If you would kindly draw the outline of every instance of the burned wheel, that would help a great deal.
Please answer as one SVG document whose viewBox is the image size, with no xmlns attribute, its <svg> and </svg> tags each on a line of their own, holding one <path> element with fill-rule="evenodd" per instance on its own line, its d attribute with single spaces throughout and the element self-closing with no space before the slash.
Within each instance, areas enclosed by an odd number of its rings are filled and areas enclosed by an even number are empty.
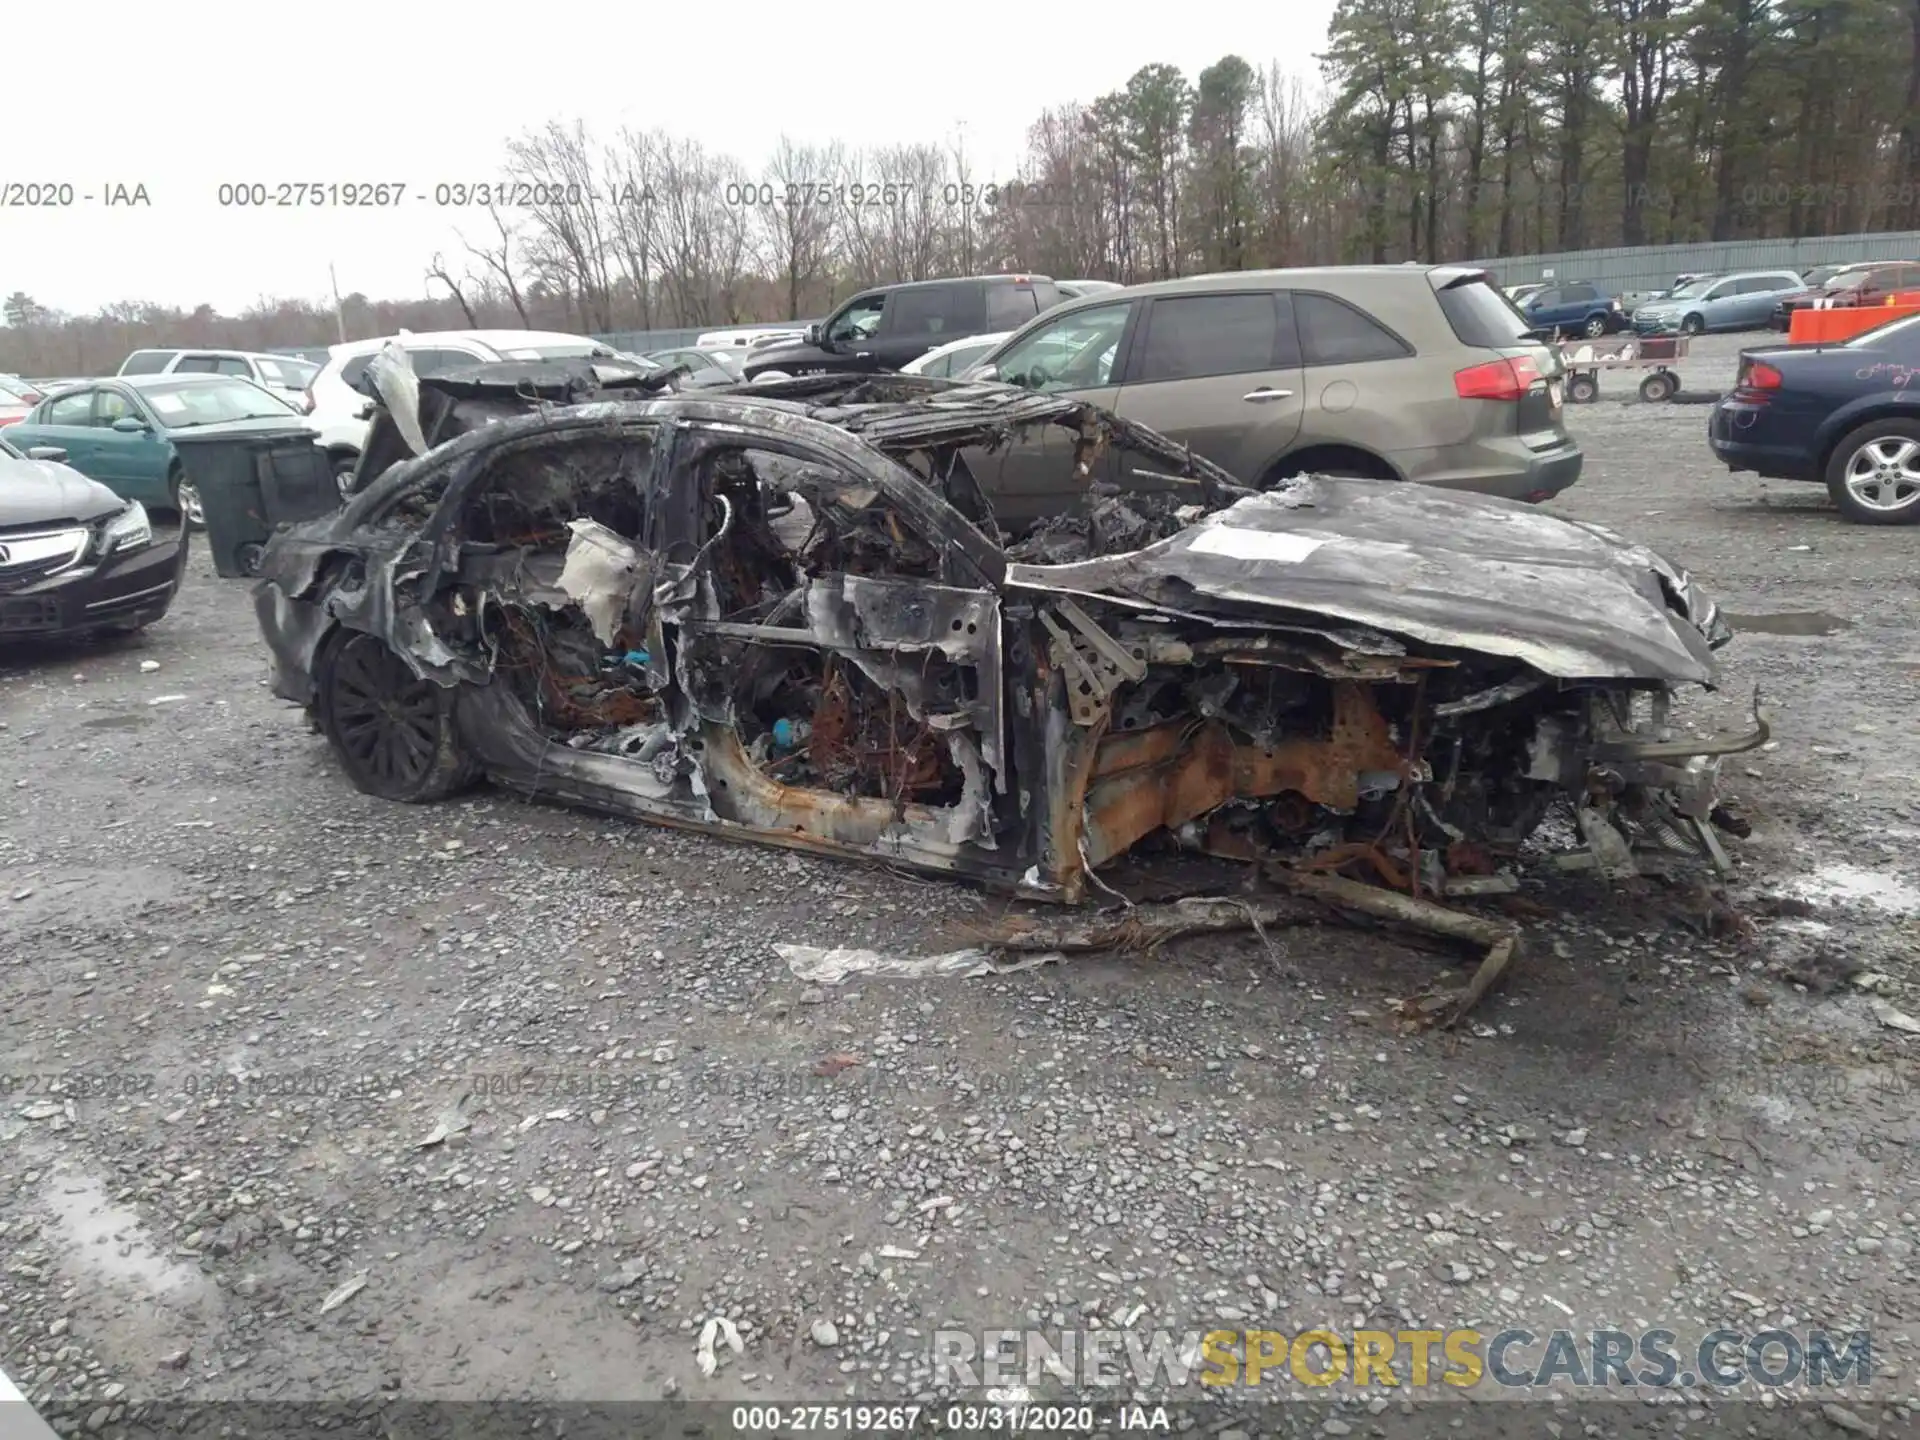
<svg viewBox="0 0 1920 1440">
<path fill-rule="evenodd" d="M 410 803 L 424 803 L 443 799 L 472 782 L 477 771 L 462 750 L 453 721 L 451 690 L 416 676 L 393 650 L 369 634 L 351 633 L 328 649 L 318 674 L 318 719 L 331 747 L 357 789 L 381 798 Z"/>
</svg>

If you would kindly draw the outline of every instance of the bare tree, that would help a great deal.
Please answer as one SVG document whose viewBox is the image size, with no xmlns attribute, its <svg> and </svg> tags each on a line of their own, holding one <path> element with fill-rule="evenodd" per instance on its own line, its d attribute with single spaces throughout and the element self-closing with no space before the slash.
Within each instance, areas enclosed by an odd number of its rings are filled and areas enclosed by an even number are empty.
<svg viewBox="0 0 1920 1440">
<path fill-rule="evenodd" d="M 529 221 L 534 230 L 542 262 L 547 270 L 566 274 L 584 329 L 604 331 L 613 329 L 609 200 L 583 122 L 576 121 L 570 128 L 557 120 L 508 144 L 509 172 L 530 191 Z"/>
<path fill-rule="evenodd" d="M 460 308 L 470 328 L 480 328 L 471 306 L 468 302 L 459 282 L 455 280 L 448 270 L 443 255 L 437 251 L 427 270 L 426 277 L 429 282 L 437 281 L 444 285 Z"/>
<path fill-rule="evenodd" d="M 798 320 L 802 313 L 802 296 L 810 296 L 827 278 L 837 239 L 832 186 L 845 166 L 840 146 L 816 147 L 799 144 L 782 134 L 752 196 L 752 214 L 761 244 L 761 258 L 774 280 L 784 283 L 785 319 Z"/>
<path fill-rule="evenodd" d="M 653 328 L 660 221 L 655 187 L 659 152 L 667 142 L 663 136 L 623 129 L 614 145 L 609 148 L 606 165 L 619 201 L 613 209 L 613 241 L 625 282 L 633 296 L 641 329 Z"/>
<path fill-rule="evenodd" d="M 653 205 L 658 222 L 657 248 L 663 295 L 674 318 L 685 326 L 739 319 L 742 286 L 749 262 L 748 207 L 743 201 L 750 187 L 740 166 L 730 158 L 711 156 L 697 141 L 662 138 L 655 155 L 657 163 Z"/>
<path fill-rule="evenodd" d="M 496 230 L 496 241 L 490 245 L 478 245 L 462 236 L 462 241 L 472 256 L 481 262 L 485 273 L 503 289 L 523 327 L 532 328 L 514 271 L 513 250 L 516 236 L 497 205 L 489 205 L 488 212 Z"/>
<path fill-rule="evenodd" d="M 878 188 L 878 201 L 861 206 L 873 213 L 889 274 L 901 280 L 924 280 L 951 268 L 946 220 L 949 180 L 945 153 L 932 145 L 886 147 L 876 153 L 868 193 Z"/>
<path fill-rule="evenodd" d="M 979 262 L 979 243 L 978 224 L 980 200 L 965 142 L 965 121 L 960 121 L 950 151 L 952 181 L 943 194 L 943 207 L 948 213 L 948 222 L 953 228 L 954 257 L 959 274 L 977 273 Z"/>
</svg>

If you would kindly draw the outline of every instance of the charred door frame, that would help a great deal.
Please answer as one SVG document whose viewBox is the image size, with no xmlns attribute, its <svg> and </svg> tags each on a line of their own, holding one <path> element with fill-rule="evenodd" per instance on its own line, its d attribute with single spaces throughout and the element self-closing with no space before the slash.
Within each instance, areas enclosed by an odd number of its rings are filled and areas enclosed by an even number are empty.
<svg viewBox="0 0 1920 1440">
<path fill-rule="evenodd" d="M 802 622 L 791 627 L 735 623 L 720 618 L 710 586 L 701 582 L 695 602 L 707 614 L 662 615 L 663 633 L 675 658 L 675 686 L 693 710 L 690 674 L 706 639 L 798 649 L 848 660 L 875 684 L 903 694 L 911 706 L 931 704 L 912 659 L 937 653 L 973 675 L 973 692 L 945 705 L 942 713 L 965 715 L 966 724 L 947 729 L 950 754 L 966 779 L 963 798 L 952 807 L 886 800 L 782 783 L 751 761 L 733 724 L 707 716 L 695 720 L 715 818 L 794 844 L 824 846 L 965 873 L 1006 884 L 1017 871 L 1018 851 L 998 843 L 1009 785 L 1003 619 L 997 590 L 980 572 L 1005 561 L 954 508 L 896 462 L 864 445 L 845 453 L 778 426 L 768 429 L 695 421 L 677 427 L 667 480 L 675 514 L 707 515 L 709 498 L 700 479 L 712 454 L 726 450 L 762 450 L 828 469 L 851 490 L 876 490 L 920 536 L 942 554 L 942 568 L 978 583 L 962 585 L 900 577 L 834 573 L 808 577 Z M 703 527 L 690 537 L 701 546 L 714 539 Z"/>
</svg>

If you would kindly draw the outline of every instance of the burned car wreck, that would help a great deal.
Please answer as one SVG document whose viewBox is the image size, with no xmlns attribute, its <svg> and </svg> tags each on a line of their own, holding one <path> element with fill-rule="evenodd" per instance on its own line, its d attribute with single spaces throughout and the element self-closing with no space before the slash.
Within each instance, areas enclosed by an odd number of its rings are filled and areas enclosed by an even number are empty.
<svg viewBox="0 0 1920 1440">
<path fill-rule="evenodd" d="M 1766 733 L 1682 739 L 1669 717 L 1678 690 L 1711 683 L 1727 628 L 1685 575 L 1643 548 L 1513 502 L 1375 481 L 1304 478 L 1258 494 L 1166 438 L 1063 396 L 906 376 L 814 377 L 731 392 L 541 390 L 497 366 L 382 389 L 433 420 L 376 410 L 375 424 L 439 442 L 367 479 L 338 514 L 276 535 L 254 591 L 278 695 L 306 708 L 357 788 L 399 801 L 435 801 L 482 776 L 524 794 L 671 825 L 957 875 L 1040 899 L 1077 903 L 1103 891 L 1102 869 L 1153 843 L 1243 860 L 1355 854 L 1413 893 L 1516 848 L 1559 806 L 1602 875 L 1628 875 L 1647 849 L 1718 859 L 1716 757 L 1759 744 Z M 1083 478 L 1115 451 L 1152 494 L 1083 484 L 1080 508 L 1015 537 L 1000 533 L 966 456 L 1040 443 Z"/>
</svg>

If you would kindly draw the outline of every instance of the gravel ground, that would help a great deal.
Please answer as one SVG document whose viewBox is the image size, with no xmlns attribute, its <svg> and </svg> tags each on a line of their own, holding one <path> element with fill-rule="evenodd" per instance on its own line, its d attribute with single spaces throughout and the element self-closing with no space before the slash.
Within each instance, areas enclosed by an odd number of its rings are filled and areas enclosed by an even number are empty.
<svg viewBox="0 0 1920 1440">
<path fill-rule="evenodd" d="M 1189 942 L 1157 957 L 1091 960 L 988 979 L 800 984 L 772 952 L 774 942 L 950 949 L 1002 905 L 964 888 L 547 809 L 484 791 L 433 809 L 389 805 L 352 792 L 303 718 L 272 700 L 245 587 L 213 578 L 203 553 L 172 616 L 135 642 L 0 656 L 0 1175 L 0 1367 L 69 1433 L 108 1433 L 179 1400 L 933 1398 L 928 1342 L 934 1328 L 1271 1327 L 1671 1328 L 1873 1327 L 1874 1383 L 1841 1413 L 1795 1410 L 1794 1428 L 1902 1427 L 1916 1405 L 1914 1036 L 1885 1024 L 1888 1007 L 1920 1015 L 1920 736 L 1910 719 L 1920 653 L 1913 533 L 1845 525 L 1817 489 L 1729 476 L 1706 451 L 1704 407 L 1603 401 L 1572 412 L 1588 469 L 1555 508 L 1649 541 L 1689 567 L 1729 610 L 1762 620 L 1730 646 L 1725 689 L 1689 703 L 1689 719 L 1734 728 L 1761 682 L 1778 740 L 1730 763 L 1730 792 L 1756 825 L 1730 896 L 1752 933 L 1730 932 L 1697 889 L 1540 887 L 1526 961 L 1462 1032 L 1403 1033 L 1392 1012 L 1456 959 L 1339 926 Z M 1667 1403 L 1500 1410 L 1513 1434 L 1689 1433 L 1776 1413 L 1668 1391 Z M 1247 1418 L 1247 1396 L 1207 1391 L 1185 1421 L 1367 1434 L 1405 1415 L 1379 1398 Z M 1681 369 L 1690 391 L 1727 385 L 1737 342 L 1709 339 Z M 708 1317 L 731 1319 L 744 1345 L 703 1376 L 695 1344 Z"/>
</svg>

